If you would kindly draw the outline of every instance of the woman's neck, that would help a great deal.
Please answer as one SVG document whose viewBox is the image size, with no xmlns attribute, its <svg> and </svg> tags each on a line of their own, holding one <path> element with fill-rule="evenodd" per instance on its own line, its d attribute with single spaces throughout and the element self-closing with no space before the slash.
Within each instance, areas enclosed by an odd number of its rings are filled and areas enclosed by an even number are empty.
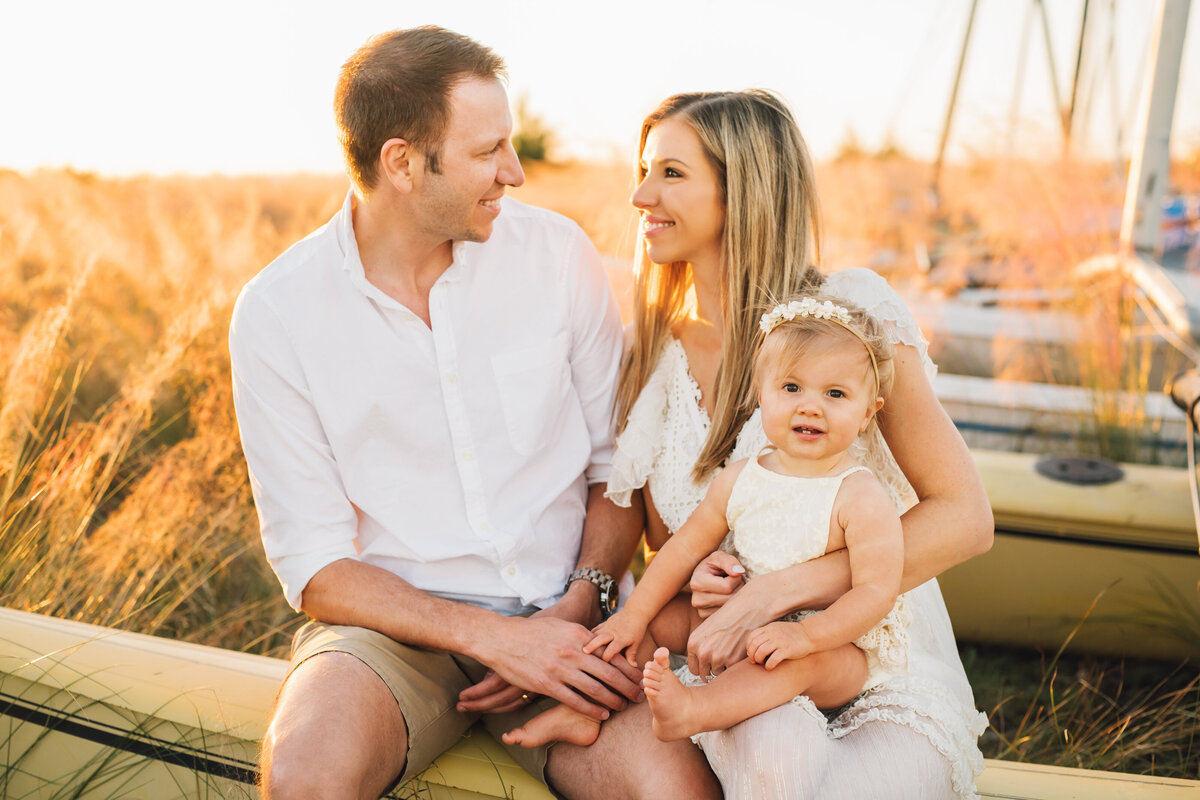
<svg viewBox="0 0 1200 800">
<path fill-rule="evenodd" d="M 723 318 L 721 298 L 722 287 L 720 266 L 716 263 L 693 261 L 691 265 L 694 292 L 696 299 L 696 318 L 712 326 L 718 332 L 722 331 Z"/>
</svg>

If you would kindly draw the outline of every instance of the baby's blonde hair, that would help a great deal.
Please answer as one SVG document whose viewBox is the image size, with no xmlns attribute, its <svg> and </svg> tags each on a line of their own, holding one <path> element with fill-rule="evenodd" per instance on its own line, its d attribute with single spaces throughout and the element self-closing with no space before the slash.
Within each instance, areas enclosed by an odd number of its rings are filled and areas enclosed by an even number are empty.
<svg viewBox="0 0 1200 800">
<path fill-rule="evenodd" d="M 803 358 L 815 340 L 822 337 L 841 341 L 856 342 L 865 347 L 875 380 L 875 397 L 886 398 L 894 383 L 894 348 L 881 324 L 864 310 L 839 298 L 824 294 L 799 295 L 784 301 L 781 305 L 810 298 L 818 303 L 829 302 L 847 311 L 847 321 L 813 315 L 797 315 L 790 319 L 780 319 L 760 340 L 755 358 L 753 374 L 754 386 L 759 390 L 771 369 L 795 363 Z"/>
</svg>

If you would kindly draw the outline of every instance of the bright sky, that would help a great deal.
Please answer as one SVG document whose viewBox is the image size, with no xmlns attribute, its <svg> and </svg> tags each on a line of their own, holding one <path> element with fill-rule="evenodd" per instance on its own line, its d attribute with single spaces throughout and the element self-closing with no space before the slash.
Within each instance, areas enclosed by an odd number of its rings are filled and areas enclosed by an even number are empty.
<svg viewBox="0 0 1200 800">
<path fill-rule="evenodd" d="M 483 0 L 324 2 L 313 0 L 203 0 L 195 2 L 12 0 L 0 20 L 0 168 L 68 167 L 105 173 L 342 171 L 330 106 L 338 67 L 373 33 L 432 22 L 467 34 L 497 50 L 509 63 L 511 98 L 523 96 L 559 135 L 561 155 L 629 155 L 643 116 L 670 93 L 701 89 L 773 88 L 788 98 L 818 159 L 831 156 L 852 129 L 863 147 L 877 148 L 890 138 L 915 155 L 930 158 L 935 154 L 970 6 L 969 0 L 858 0 L 835 3 L 799 0 L 610 0 L 604 4 L 538 0 L 504 3 Z M 952 136 L 951 155 L 1003 152 L 1017 75 L 1027 0 L 981 0 Z M 1113 157 L 1118 118 L 1132 131 L 1155 0 L 1120 0 L 1117 5 L 1115 85 L 1095 70 L 1090 141 L 1097 155 Z M 1032 28 L 1020 97 L 1022 150 L 1057 142 L 1049 75 L 1040 28 Z M 1200 11 L 1191 11 L 1171 144 L 1178 153 L 1200 148 Z M 1047 0 L 1060 83 L 1065 96 L 1073 66 L 1083 0 Z M 1093 16 L 1107 11 L 1109 3 L 1091 2 Z M 1095 39 L 1106 49 L 1110 24 Z"/>
</svg>

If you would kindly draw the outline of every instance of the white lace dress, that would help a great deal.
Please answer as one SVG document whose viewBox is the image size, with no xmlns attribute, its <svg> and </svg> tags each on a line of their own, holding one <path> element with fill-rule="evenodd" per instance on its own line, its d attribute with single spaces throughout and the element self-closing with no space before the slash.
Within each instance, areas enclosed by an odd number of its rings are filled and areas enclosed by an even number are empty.
<svg viewBox="0 0 1200 800">
<path fill-rule="evenodd" d="M 935 579 L 905 593 L 911 618 L 908 673 L 868 690 L 830 720 L 803 696 L 724 731 L 704 733 L 696 738 L 721 783 L 727 800 L 759 798 L 887 798 L 891 800 L 975 797 L 974 778 L 984 767 L 977 743 L 987 718 L 975 710 L 972 693 L 958 655 L 949 619 Z M 709 485 L 691 481 L 691 470 L 708 433 L 709 421 L 681 344 L 672 339 L 638 399 L 615 449 L 607 496 L 627 505 L 632 491 L 647 485 L 665 527 L 674 533 L 700 503 Z M 829 275 L 822 291 L 863 307 L 885 326 L 893 343 L 913 346 L 920 352 L 931 379 L 935 373 L 924 338 L 901 298 L 879 276 L 869 270 L 855 269 Z M 852 455 L 880 479 L 902 512 L 918 500 L 875 427 L 852 446 Z M 752 457 L 767 445 L 758 410 L 744 425 L 729 461 Z"/>
</svg>

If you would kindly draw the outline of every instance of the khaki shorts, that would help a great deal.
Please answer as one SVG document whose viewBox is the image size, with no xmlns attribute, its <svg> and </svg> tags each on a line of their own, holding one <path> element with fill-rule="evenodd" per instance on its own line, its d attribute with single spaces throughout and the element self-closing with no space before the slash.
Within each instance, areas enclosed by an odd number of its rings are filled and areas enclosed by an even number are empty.
<svg viewBox="0 0 1200 800">
<path fill-rule="evenodd" d="M 517 763 L 544 783 L 548 746 L 530 749 L 505 745 L 500 740 L 500 734 L 522 724 L 534 716 L 557 704 L 553 699 L 543 698 L 518 711 L 500 714 L 461 713 L 456 710 L 458 694 L 484 677 L 487 668 L 467 656 L 436 652 L 401 644 L 373 630 L 349 626 L 337 626 L 311 621 L 299 629 L 292 642 L 291 670 L 314 655 L 325 652 L 343 652 L 354 656 L 376 673 L 390 689 L 403 715 L 408 731 L 409 747 L 405 769 L 397 783 L 407 780 L 426 768 L 433 760 L 459 741 L 473 724 L 481 718 L 486 729 Z"/>
</svg>

